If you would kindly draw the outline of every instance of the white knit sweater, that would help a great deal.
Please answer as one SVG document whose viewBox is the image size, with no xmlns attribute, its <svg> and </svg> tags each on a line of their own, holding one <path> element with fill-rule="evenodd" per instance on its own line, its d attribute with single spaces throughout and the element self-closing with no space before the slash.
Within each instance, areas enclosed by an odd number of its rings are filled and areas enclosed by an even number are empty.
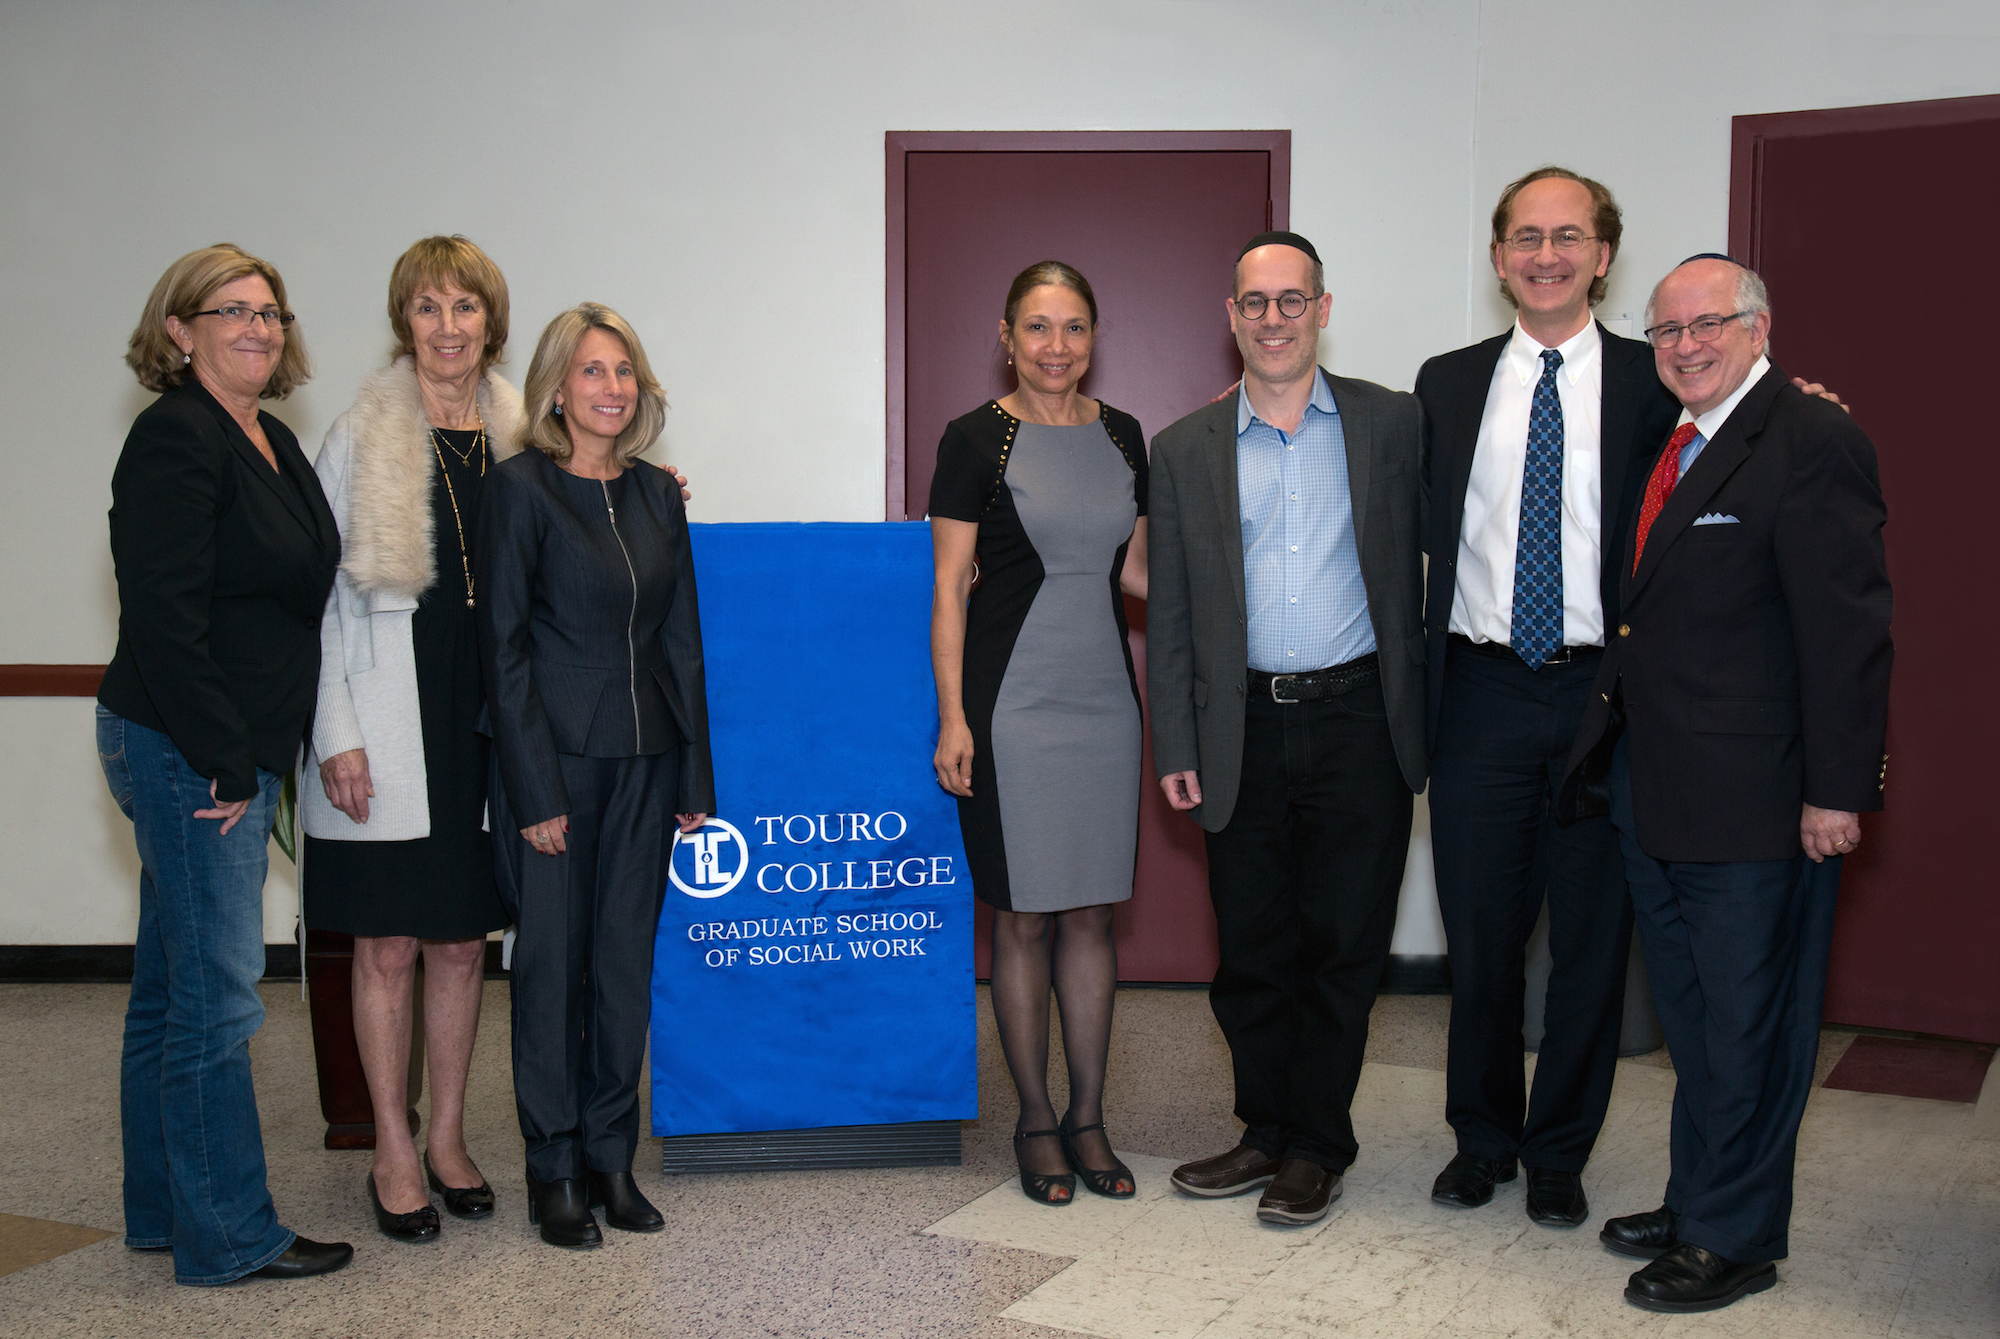
<svg viewBox="0 0 2000 1339">
<path fill-rule="evenodd" d="M 435 582 L 431 486 L 436 466 L 412 360 L 407 355 L 364 378 L 353 405 L 331 425 L 315 466 L 342 535 L 342 560 L 321 624 L 322 656 L 317 711 L 299 792 L 304 831 L 323 840 L 399 841 L 428 836 L 430 828 L 411 623 L 420 595 Z M 318 777 L 319 761 L 356 748 L 365 749 L 374 791 L 367 824 L 356 824 L 331 804 Z M 478 404 L 496 461 L 520 451 L 526 420 L 519 392 L 490 372 L 478 388 Z"/>
</svg>

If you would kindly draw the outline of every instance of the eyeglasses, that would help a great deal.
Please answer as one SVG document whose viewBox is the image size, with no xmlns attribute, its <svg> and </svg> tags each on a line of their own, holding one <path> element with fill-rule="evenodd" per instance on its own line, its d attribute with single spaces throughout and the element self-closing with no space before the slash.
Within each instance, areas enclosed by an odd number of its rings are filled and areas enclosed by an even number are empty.
<svg viewBox="0 0 2000 1339">
<path fill-rule="evenodd" d="M 1706 344 L 1716 340 L 1729 322 L 1741 319 L 1754 318 L 1755 312 L 1740 311 L 1726 316 L 1710 315 L 1699 316 L 1686 325 L 1667 323 L 1648 328 L 1643 333 L 1653 348 L 1664 350 L 1677 346 L 1684 332 L 1690 335 L 1699 344 Z"/>
<path fill-rule="evenodd" d="M 1536 229 L 1525 229 L 1505 239 L 1505 245 L 1518 252 L 1527 253 L 1539 251 L 1547 241 L 1558 251 L 1573 251 L 1586 242 L 1600 239 L 1574 228 L 1563 228 L 1551 233 L 1545 233 Z"/>
<path fill-rule="evenodd" d="M 1274 299 L 1279 312 L 1285 319 L 1296 319 L 1304 315 L 1311 303 L 1311 297 L 1297 290 L 1289 290 Z M 1234 307 L 1245 319 L 1254 320 L 1262 318 L 1273 300 L 1260 293 L 1253 293 L 1234 299 Z"/>
<path fill-rule="evenodd" d="M 221 319 L 226 326 L 236 328 L 248 326 L 255 320 L 262 319 L 267 329 L 288 329 L 297 319 L 294 313 L 274 309 L 260 310 L 238 305 L 228 305 L 219 308 L 191 313 L 190 317 L 215 316 Z"/>
</svg>

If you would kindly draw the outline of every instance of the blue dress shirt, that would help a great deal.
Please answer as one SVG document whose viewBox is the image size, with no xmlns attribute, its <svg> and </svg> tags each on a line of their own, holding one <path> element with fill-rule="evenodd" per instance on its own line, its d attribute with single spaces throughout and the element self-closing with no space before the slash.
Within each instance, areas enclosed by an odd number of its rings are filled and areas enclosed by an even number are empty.
<svg viewBox="0 0 2000 1339">
<path fill-rule="evenodd" d="M 1313 397 L 1296 432 L 1287 434 L 1256 416 L 1245 390 L 1239 390 L 1237 422 L 1237 467 L 1246 592 L 1249 667 L 1273 673 L 1307 672 L 1353 660 L 1376 650 L 1356 541 L 1344 434 L 1338 410 L 1325 376 L 1315 374 Z"/>
</svg>

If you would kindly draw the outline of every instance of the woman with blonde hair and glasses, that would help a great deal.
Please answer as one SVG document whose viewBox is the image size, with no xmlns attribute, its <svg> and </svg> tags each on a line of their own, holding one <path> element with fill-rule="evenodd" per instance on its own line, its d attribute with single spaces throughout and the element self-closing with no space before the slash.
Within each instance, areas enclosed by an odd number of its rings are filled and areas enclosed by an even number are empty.
<svg viewBox="0 0 2000 1339">
<path fill-rule="evenodd" d="M 663 429 L 666 400 L 632 328 L 610 308 L 587 302 L 556 317 L 543 332 L 526 379 L 528 450 L 492 470 L 480 522 L 478 615 L 495 747 L 491 821 L 502 899 L 517 928 L 512 967 L 513 1060 L 518 1115 L 526 1146 L 530 1215 L 549 1244 L 577 1249 L 601 1243 L 593 1206 L 621 1231 L 658 1231 L 665 1220 L 637 1188 L 631 1170 L 639 1132 L 638 1082 L 646 1045 L 654 939 L 676 831 L 696 831 L 715 808 L 702 651 L 691 548 L 681 491 L 667 474 L 639 458 Z"/>
<path fill-rule="evenodd" d="M 263 899 L 268 843 L 283 777 L 294 766 L 313 717 L 320 651 L 317 627 L 339 556 L 339 535 L 320 486 L 291 432 L 259 402 L 284 397 L 308 377 L 308 363 L 276 269 L 233 245 L 219 244 L 183 255 L 156 282 L 125 355 L 143 387 L 161 394 L 133 423 L 113 475 L 110 533 L 120 604 L 118 645 L 97 697 L 99 757 L 117 804 L 133 822 L 141 867 L 133 981 L 124 1034 L 121 1086 L 126 1246 L 139 1251 L 171 1250 L 178 1283 L 220 1285 L 248 1275 L 295 1279 L 340 1269 L 353 1255 L 348 1244 L 311 1242 L 280 1224 L 269 1192 L 248 1047 L 265 1014 L 256 986 L 264 970 Z"/>
</svg>

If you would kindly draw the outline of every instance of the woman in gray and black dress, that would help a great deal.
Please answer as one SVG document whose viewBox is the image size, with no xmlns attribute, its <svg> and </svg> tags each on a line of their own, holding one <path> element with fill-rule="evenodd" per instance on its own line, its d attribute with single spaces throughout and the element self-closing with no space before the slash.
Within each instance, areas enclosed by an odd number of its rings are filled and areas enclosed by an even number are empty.
<svg viewBox="0 0 2000 1339">
<path fill-rule="evenodd" d="M 1078 393 L 1094 344 L 1097 309 L 1088 281 L 1069 265 L 1047 260 L 1017 275 L 1008 293 L 999 335 L 1017 375 L 1016 391 L 950 423 L 940 444 L 930 503 L 936 577 L 931 639 L 941 726 L 935 766 L 940 784 L 956 795 L 976 895 L 995 909 L 991 1001 L 1020 1102 L 1015 1141 L 1024 1192 L 1043 1203 L 1064 1204 L 1073 1199 L 1076 1172 L 1096 1194 L 1128 1198 L 1136 1186 L 1104 1132 L 1102 1102 L 1116 974 L 1111 905 L 1132 895 L 1141 761 L 1141 716 L 1120 591 L 1144 598 L 1147 464 L 1141 427 L 1132 417 Z M 1046 1088 L 1050 983 L 1060 1006 L 1070 1091 L 1070 1109 L 1058 1123 Z M 976 549 L 981 584 L 971 593 Z"/>
</svg>

